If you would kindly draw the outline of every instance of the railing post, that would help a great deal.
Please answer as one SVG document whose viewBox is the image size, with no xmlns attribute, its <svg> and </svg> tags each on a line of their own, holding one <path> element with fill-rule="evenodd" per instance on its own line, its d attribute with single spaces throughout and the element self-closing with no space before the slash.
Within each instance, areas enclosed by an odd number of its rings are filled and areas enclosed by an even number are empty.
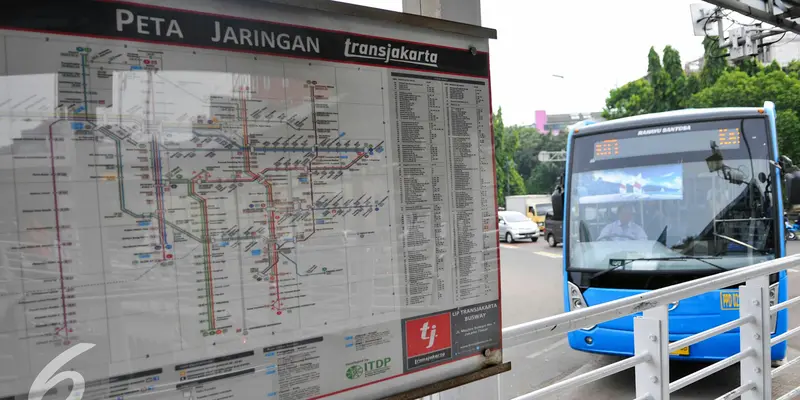
<svg viewBox="0 0 800 400">
<path fill-rule="evenodd" d="M 634 335 L 635 355 L 648 353 L 652 356 L 648 362 L 635 365 L 635 375 L 636 393 L 637 399 L 648 395 L 651 400 L 669 400 L 669 343 L 668 310 L 665 305 L 644 311 L 642 317 L 634 318 Z"/>
<path fill-rule="evenodd" d="M 764 275 L 747 281 L 745 285 L 739 288 L 740 302 L 740 316 L 753 315 L 753 321 L 741 326 L 740 331 L 740 348 L 742 352 L 751 347 L 754 351 L 753 355 L 743 359 L 740 364 L 740 372 L 741 386 L 753 381 L 755 388 L 741 395 L 741 400 L 757 400 L 771 398 L 771 359 L 769 298 L 768 287 L 769 283 L 768 276 Z"/>
</svg>

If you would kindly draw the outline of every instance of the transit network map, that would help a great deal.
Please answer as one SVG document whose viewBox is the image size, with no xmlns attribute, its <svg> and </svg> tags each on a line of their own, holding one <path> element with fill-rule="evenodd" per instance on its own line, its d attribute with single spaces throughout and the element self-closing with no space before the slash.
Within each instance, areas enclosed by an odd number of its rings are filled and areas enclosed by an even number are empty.
<svg viewBox="0 0 800 400">
<path fill-rule="evenodd" d="M 36 125 L 13 140 L 14 179 L 5 193 L 15 193 L 21 233 L 25 235 L 45 235 L 54 248 L 42 252 L 40 237 L 21 238 L 47 256 L 33 263 L 61 275 L 75 264 L 98 270 L 24 289 L 33 297 L 52 297 L 60 315 L 35 324 L 28 335 L 69 343 L 73 328 L 70 322 L 95 309 L 61 299 L 60 292 L 67 291 L 66 299 L 87 297 L 85 291 L 103 293 L 102 281 L 111 290 L 142 290 L 143 301 L 154 294 L 159 300 L 172 291 L 169 308 L 180 307 L 179 316 L 168 323 L 180 325 L 181 338 L 191 342 L 214 336 L 215 341 L 225 340 L 226 334 L 297 329 L 351 317 L 349 303 L 341 301 L 367 272 L 372 287 L 373 271 L 364 271 L 365 256 L 386 269 L 383 297 L 354 299 L 354 303 L 378 306 L 359 311 L 368 314 L 394 310 L 390 256 L 388 250 L 389 204 L 380 75 L 351 68 L 286 65 L 269 61 L 257 63 L 227 58 L 229 69 L 257 67 L 262 74 L 181 71 L 171 75 L 163 53 L 129 48 L 93 48 L 63 43 L 42 44 L 13 38 L 9 43 L 47 56 L 58 69 L 57 115 L 46 115 L 52 100 L 39 93 L 6 99 L 6 106 L 32 105 L 42 110 L 4 118 L 10 125 L 24 121 Z M 363 98 L 351 92 L 342 95 L 353 103 L 340 106 L 337 81 L 349 86 L 365 85 Z M 377 115 L 348 128 L 338 122 L 342 113 L 364 115 Z M 108 305 L 125 315 L 125 304 Z M 101 264 L 113 266 L 103 278 Z"/>
<path fill-rule="evenodd" d="M 83 399 L 124 398 L 153 394 L 158 398 L 193 399 L 259 398 L 298 399 L 323 397 L 436 365 L 461 360 L 500 345 L 498 258 L 488 78 L 438 72 L 438 68 L 470 66 L 445 57 L 476 57 L 465 51 L 415 45 L 420 65 L 433 71 L 403 68 L 411 61 L 389 61 L 406 42 L 389 43 L 384 60 L 368 61 L 379 40 L 340 33 L 262 23 L 261 46 L 284 37 L 299 58 L 164 43 L 141 36 L 156 31 L 155 20 L 172 21 L 161 30 L 196 38 L 189 27 L 208 26 L 209 38 L 244 43 L 244 27 L 231 37 L 222 27 L 244 21 L 124 3 L 82 1 L 100 17 L 112 15 L 108 30 L 139 29 L 135 40 L 88 38 L 78 32 L 52 33 L 50 23 L 0 31 L 0 267 L 0 397 L 35 394 L 34 378 L 65 351 L 90 344 L 60 369 L 76 371 L 87 380 Z M 67 380 L 54 389 L 59 400 L 72 391 Z"/>
</svg>

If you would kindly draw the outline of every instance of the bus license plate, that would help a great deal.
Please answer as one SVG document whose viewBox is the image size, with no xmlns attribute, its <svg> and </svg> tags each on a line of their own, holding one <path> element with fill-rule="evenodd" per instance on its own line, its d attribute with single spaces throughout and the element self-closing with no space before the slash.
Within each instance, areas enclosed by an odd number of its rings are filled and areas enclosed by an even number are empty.
<svg viewBox="0 0 800 400">
<path fill-rule="evenodd" d="M 673 352 L 670 354 L 684 356 L 689 356 L 689 347 L 684 347 Z"/>
<path fill-rule="evenodd" d="M 739 295 L 738 291 L 730 291 L 728 292 L 720 292 L 720 310 L 739 310 Z"/>
</svg>

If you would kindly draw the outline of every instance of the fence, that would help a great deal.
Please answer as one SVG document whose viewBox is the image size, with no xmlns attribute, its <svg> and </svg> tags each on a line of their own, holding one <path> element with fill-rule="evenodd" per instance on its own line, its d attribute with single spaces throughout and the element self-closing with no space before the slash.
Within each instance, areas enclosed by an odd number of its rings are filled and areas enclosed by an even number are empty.
<svg viewBox="0 0 800 400">
<path fill-rule="evenodd" d="M 771 397 L 771 379 L 786 372 L 788 368 L 800 362 L 800 356 L 775 369 L 771 368 L 771 347 L 800 333 L 800 326 L 771 338 L 770 316 L 781 310 L 800 304 L 800 296 L 770 306 L 768 275 L 800 265 L 800 255 L 794 255 L 694 280 L 614 301 L 513 326 L 503 329 L 504 349 L 565 334 L 575 330 L 634 314 L 643 313 L 634 322 L 634 356 L 542 388 L 515 398 L 521 400 L 537 399 L 566 389 L 584 385 L 630 368 L 635 368 L 636 400 L 665 400 L 672 393 L 736 363 L 740 363 L 740 382 L 737 388 L 727 393 L 721 393 L 719 399 L 734 399 L 740 397 L 744 400 L 767 399 Z M 673 343 L 669 343 L 668 307 L 672 303 L 714 290 L 741 284 L 739 293 L 740 301 L 740 318 Z M 740 352 L 675 381 L 669 381 L 669 353 L 736 328 L 740 329 Z M 778 399 L 787 400 L 800 396 L 799 386 Z"/>
</svg>

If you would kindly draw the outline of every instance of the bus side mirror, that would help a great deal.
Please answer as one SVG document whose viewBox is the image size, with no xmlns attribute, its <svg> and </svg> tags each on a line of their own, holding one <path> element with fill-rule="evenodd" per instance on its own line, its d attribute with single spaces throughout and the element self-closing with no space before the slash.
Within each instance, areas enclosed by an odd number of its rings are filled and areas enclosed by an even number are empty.
<svg viewBox="0 0 800 400">
<path fill-rule="evenodd" d="M 795 171 L 793 172 L 786 173 L 785 178 L 787 195 L 789 206 L 793 207 L 796 206 L 800 206 L 800 171 Z"/>
<path fill-rule="evenodd" d="M 563 220 L 564 210 L 564 194 L 562 189 L 559 186 L 554 192 L 551 197 L 552 210 L 552 219 L 557 220 Z"/>
</svg>

